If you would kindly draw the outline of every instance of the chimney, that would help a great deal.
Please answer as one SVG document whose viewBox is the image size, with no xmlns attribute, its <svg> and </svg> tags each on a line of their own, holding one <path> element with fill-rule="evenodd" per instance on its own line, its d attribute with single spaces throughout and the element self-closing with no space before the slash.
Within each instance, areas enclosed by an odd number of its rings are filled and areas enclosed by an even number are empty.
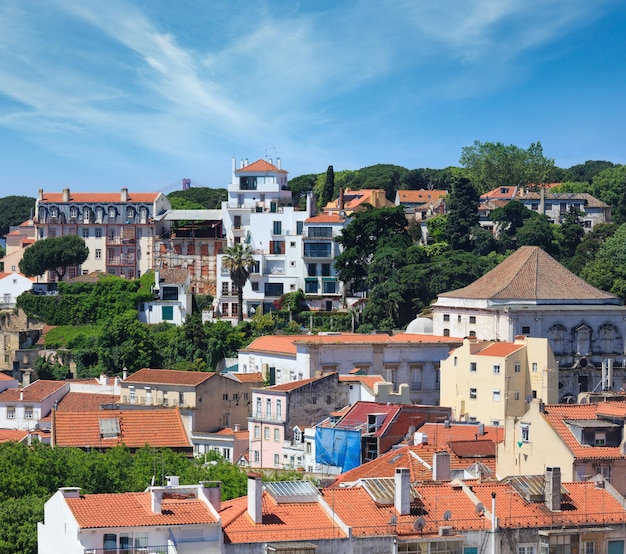
<svg viewBox="0 0 626 554">
<path fill-rule="evenodd" d="M 484 423 L 480 423 L 478 426 L 478 435 L 480 436 L 484 436 L 485 434 L 485 428 Z"/>
<path fill-rule="evenodd" d="M 70 200 L 70 189 L 68 188 L 64 188 L 63 190 L 63 194 L 62 199 L 63 197 L 63 202 L 69 202 Z"/>
<path fill-rule="evenodd" d="M 551 511 L 561 511 L 561 478 L 560 467 L 547 467 L 546 469 L 544 491 L 544 498 L 546 507 Z"/>
<path fill-rule="evenodd" d="M 261 475 L 256 473 L 250 472 L 248 475 L 248 483 L 247 487 L 248 497 L 248 513 L 253 522 L 256 524 L 262 523 L 262 484 Z"/>
<path fill-rule="evenodd" d="M 396 468 L 394 479 L 395 483 L 394 498 L 394 505 L 396 510 L 399 515 L 406 515 L 410 514 L 410 473 L 408 468 Z"/>
<path fill-rule="evenodd" d="M 152 512 L 156 514 L 161 514 L 161 509 L 162 493 L 163 493 L 162 489 L 153 489 L 149 492 L 151 492 L 151 504 Z"/>
<path fill-rule="evenodd" d="M 339 194 L 338 210 L 343 211 L 344 209 L 344 191 L 343 187 L 340 187 Z"/>
<path fill-rule="evenodd" d="M 281 159 L 282 158 L 278 157 L 276 159 L 276 165 L 277 169 L 281 169 Z"/>
<path fill-rule="evenodd" d="M 205 497 L 213 507 L 218 514 L 221 510 L 221 487 L 222 483 L 218 481 L 214 481 L 210 482 L 200 482 L 201 490 Z"/>
<path fill-rule="evenodd" d="M 428 436 L 427 434 L 422 432 L 416 431 L 413 436 L 413 444 L 416 445 L 424 444 L 428 444 Z"/>
<path fill-rule="evenodd" d="M 80 490 L 82 490 L 78 487 L 62 487 L 58 489 L 61 494 L 62 494 L 64 498 L 79 498 L 80 496 Z"/>
<path fill-rule="evenodd" d="M 125 366 L 122 371 L 122 380 L 126 380 L 128 377 L 128 370 Z"/>
<path fill-rule="evenodd" d="M 43 199 L 44 193 L 43 188 L 39 188 L 38 191 L 38 199 L 39 201 L 43 201 Z"/>
<path fill-rule="evenodd" d="M 444 428 L 450 428 L 451 423 L 449 419 L 445 419 L 444 422 Z"/>
<path fill-rule="evenodd" d="M 20 400 L 24 400 L 23 388 L 20 388 L 20 392 L 19 397 Z"/>
<path fill-rule="evenodd" d="M 168 488 L 169 487 L 178 487 L 179 485 L 179 476 L 166 476 L 166 480 Z"/>
<path fill-rule="evenodd" d="M 239 432 L 240 430 L 240 425 L 239 423 L 235 423 L 233 427 L 234 432 Z"/>
<path fill-rule="evenodd" d="M 432 467 L 433 481 L 450 481 L 450 454 L 447 452 L 436 452 L 433 456 L 433 465 Z"/>
<path fill-rule="evenodd" d="M 128 189 L 126 188 L 122 188 L 121 191 L 121 202 L 128 202 Z"/>
</svg>

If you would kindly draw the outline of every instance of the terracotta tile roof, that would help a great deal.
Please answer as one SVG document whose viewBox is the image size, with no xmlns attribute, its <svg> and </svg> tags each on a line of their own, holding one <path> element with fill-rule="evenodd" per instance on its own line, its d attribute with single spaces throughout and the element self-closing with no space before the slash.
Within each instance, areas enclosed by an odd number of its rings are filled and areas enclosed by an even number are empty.
<svg viewBox="0 0 626 554">
<path fill-rule="evenodd" d="M 468 441 L 452 441 L 449 443 L 450 451 L 460 458 L 495 458 L 496 454 L 496 450 L 495 443 L 490 440 L 472 440 Z"/>
<path fill-rule="evenodd" d="M 22 430 L 0 429 L 0 443 L 9 442 L 23 442 L 27 439 L 28 431 Z"/>
<path fill-rule="evenodd" d="M 186 282 L 189 277 L 189 272 L 185 269 L 159 269 L 160 278 L 160 282 L 166 285 L 169 284 L 182 284 Z"/>
<path fill-rule="evenodd" d="M 257 338 L 240 352 L 264 352 L 295 356 L 298 344 L 316 344 L 335 345 L 344 344 L 348 345 L 387 344 L 408 344 L 429 343 L 454 345 L 462 343 L 462 338 L 432 335 L 427 335 L 407 333 L 400 333 L 390 336 L 386 334 L 375 334 L 342 333 L 329 335 L 268 335 Z"/>
<path fill-rule="evenodd" d="M 373 392 L 375 389 L 375 383 L 384 383 L 385 381 L 383 377 L 379 375 L 339 375 L 339 382 L 350 383 L 360 383 L 364 385 L 368 388 Z"/>
<path fill-rule="evenodd" d="M 78 498 L 65 498 L 66 503 L 77 521 L 80 528 L 85 529 L 93 528 L 163 526 L 205 524 L 210 524 L 218 522 L 205 503 L 198 499 L 171 499 L 163 498 L 160 513 L 153 513 L 151 505 L 151 492 L 139 492 L 137 493 L 103 494 L 82 495 Z"/>
<path fill-rule="evenodd" d="M 53 421 L 53 430 L 54 446 L 71 446 L 83 448 L 87 446 L 96 447 L 112 447 L 123 443 L 129 448 L 140 448 L 148 444 L 154 447 L 165 447 L 188 450 L 191 446 L 182 422 L 178 408 L 158 408 L 156 409 L 107 410 L 72 412 L 61 411 L 54 414 Z M 120 432 L 119 436 L 108 438 L 102 438 L 100 430 L 100 419 L 115 419 L 119 421 Z"/>
<path fill-rule="evenodd" d="M 289 392 L 297 389 L 324 378 L 325 377 L 316 377 L 294 381 L 290 382 L 267 387 L 262 390 L 266 391 L 280 391 Z"/>
<path fill-rule="evenodd" d="M 120 399 L 120 395 L 108 394 L 73 392 L 68 392 L 58 403 L 56 408 L 57 412 L 62 411 L 78 412 L 83 411 L 92 411 L 99 410 L 100 406 L 114 404 L 118 403 Z"/>
<path fill-rule="evenodd" d="M 309 218 L 305 219 L 305 223 L 312 223 L 317 224 L 321 223 L 338 224 L 343 224 L 346 220 L 346 218 L 341 216 L 337 213 L 331 213 L 333 214 L 325 213 L 321 213 L 316 215 Z"/>
<path fill-rule="evenodd" d="M 121 203 L 121 192 L 113 193 L 70 192 L 70 203 Z M 160 193 L 156 192 L 139 192 L 133 193 L 129 190 L 128 195 L 128 202 L 141 203 L 150 203 L 154 202 Z M 63 192 L 44 192 L 43 197 L 43 202 L 52 203 L 63 203 Z"/>
<path fill-rule="evenodd" d="M 253 384 L 263 383 L 265 381 L 261 372 L 247 373 L 241 373 L 230 373 L 229 376 L 236 378 L 239 382 L 244 383 L 255 383 Z"/>
<path fill-rule="evenodd" d="M 260 159 L 255 162 L 251 163 L 244 167 L 236 169 L 234 173 L 265 173 L 270 172 L 287 173 L 287 171 L 278 168 L 274 165 L 264 160 Z"/>
<path fill-rule="evenodd" d="M 539 247 L 531 246 L 523 246 L 493 269 L 473 283 L 463 288 L 440 294 L 440 297 L 480 299 L 524 300 L 618 300 L 615 295 L 597 289 L 572 273 Z"/>
<path fill-rule="evenodd" d="M 418 190 L 397 190 L 398 198 L 400 203 L 426 203 L 443 198 L 449 193 L 445 190 L 430 190 L 420 189 Z"/>
<path fill-rule="evenodd" d="M 14 381 L 15 379 L 13 377 L 6 374 L 0 371 L 0 381 L 7 381 L 11 380 Z"/>
<path fill-rule="evenodd" d="M 0 393 L 0 402 L 30 402 L 30 403 L 42 401 L 63 387 L 69 388 L 66 382 L 62 381 L 44 380 L 38 380 L 23 388 L 11 388 Z M 20 398 L 23 392 L 23 399 Z"/>
<path fill-rule="evenodd" d="M 476 352 L 476 355 L 485 356 L 499 357 L 501 358 L 506 357 L 513 353 L 525 348 L 525 345 L 523 344 L 508 342 L 495 342 L 490 344 L 484 348 Z"/>
<path fill-rule="evenodd" d="M 481 427 L 477 424 L 460 424 L 452 423 L 447 427 L 442 423 L 434 423 L 426 422 L 419 428 L 419 432 L 425 433 L 428 438 L 428 444 L 432 445 L 437 448 L 441 448 L 446 446 L 453 441 L 482 440 L 488 440 L 497 443 L 504 441 L 504 427 L 500 426 L 483 426 L 484 434 L 480 434 Z"/>
<path fill-rule="evenodd" d="M 546 406 L 544 416 L 547 421 L 559 436 L 565 445 L 572 453 L 575 458 L 583 460 L 588 459 L 621 459 L 625 458 L 619 446 L 601 446 L 580 444 L 566 424 L 566 420 L 574 421 L 589 422 L 589 420 L 596 420 L 598 404 L 560 404 Z"/>
<path fill-rule="evenodd" d="M 247 497 L 240 498 L 223 502 L 220 514 L 226 543 L 250 543 L 284 541 L 319 540 L 337 538 L 346 538 L 345 534 L 337 524 L 333 523 L 331 516 L 316 502 L 279 504 L 264 490 L 262 502 L 262 523 L 254 524 L 247 513 Z"/>
<path fill-rule="evenodd" d="M 124 385 L 135 384 L 153 384 L 176 385 L 198 386 L 215 375 L 217 373 L 209 372 L 186 371 L 163 369 L 153 369 L 145 368 L 139 370 L 128 377 L 123 383 Z"/>
<path fill-rule="evenodd" d="M 598 416 L 603 416 L 619 418 L 626 418 L 626 394 L 621 402 L 617 402 L 613 401 L 609 402 L 600 402 L 596 404 L 597 408 L 596 412 Z"/>
<path fill-rule="evenodd" d="M 344 429 L 362 429 L 365 433 L 369 414 L 384 414 L 385 416 L 373 436 L 381 436 L 402 409 L 401 405 L 390 405 L 377 402 L 358 401 L 351 408 L 340 420 L 334 427 Z"/>
<path fill-rule="evenodd" d="M 480 198 L 481 201 L 492 200 L 510 200 L 514 199 L 517 194 L 517 186 L 501 186 L 481 195 Z"/>
</svg>

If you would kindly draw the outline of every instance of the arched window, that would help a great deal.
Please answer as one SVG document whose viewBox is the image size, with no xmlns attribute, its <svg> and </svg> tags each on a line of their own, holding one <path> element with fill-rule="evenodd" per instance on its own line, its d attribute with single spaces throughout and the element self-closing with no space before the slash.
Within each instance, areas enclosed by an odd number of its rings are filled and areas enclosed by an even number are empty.
<svg viewBox="0 0 626 554">
<path fill-rule="evenodd" d="M 555 355 L 563 354 L 565 351 L 565 346 L 564 346 L 566 334 L 566 328 L 561 323 L 557 323 L 550 328 L 548 332 L 548 337 L 552 350 Z"/>
<path fill-rule="evenodd" d="M 575 331 L 575 335 L 576 355 L 587 355 L 591 353 L 591 329 L 588 325 L 583 323 L 576 327 Z"/>
</svg>

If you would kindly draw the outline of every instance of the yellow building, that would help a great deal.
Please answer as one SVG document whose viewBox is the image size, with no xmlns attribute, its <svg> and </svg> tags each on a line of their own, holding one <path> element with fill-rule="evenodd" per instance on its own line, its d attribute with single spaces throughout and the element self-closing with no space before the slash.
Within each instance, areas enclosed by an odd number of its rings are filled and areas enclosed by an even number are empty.
<svg viewBox="0 0 626 554">
<path fill-rule="evenodd" d="M 495 425 L 504 424 L 506 416 L 523 416 L 532 398 L 538 398 L 548 403 L 557 403 L 558 389 L 558 367 L 547 339 L 521 336 L 512 342 L 479 341 L 472 337 L 466 338 L 461 346 L 451 351 L 449 357 L 441 362 L 440 405 L 451 407 L 454 419 L 479 422 Z"/>
</svg>

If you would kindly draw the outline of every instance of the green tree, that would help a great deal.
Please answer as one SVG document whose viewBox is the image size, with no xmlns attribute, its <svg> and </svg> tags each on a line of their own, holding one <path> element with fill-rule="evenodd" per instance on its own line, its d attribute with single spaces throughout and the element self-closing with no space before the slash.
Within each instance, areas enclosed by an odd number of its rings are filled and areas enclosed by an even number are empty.
<svg viewBox="0 0 626 554">
<path fill-rule="evenodd" d="M 591 185 L 587 182 L 582 182 L 566 181 L 555 187 L 551 189 L 551 192 L 566 193 L 586 193 L 593 194 L 593 190 Z"/>
<path fill-rule="evenodd" d="M 7 196 L 0 199 L 0 236 L 6 235 L 9 231 L 10 227 L 19 225 L 30 218 L 31 218 L 35 207 L 35 199 L 23 196 Z"/>
<path fill-rule="evenodd" d="M 581 272 L 581 277 L 597 288 L 610 292 L 626 299 L 626 224 L 622 224 L 611 237 L 607 238 L 598 250 L 595 258 L 584 267 Z"/>
<path fill-rule="evenodd" d="M 368 267 L 377 249 L 387 247 L 398 249 L 408 248 L 412 243 L 407 231 L 407 222 L 404 210 L 401 206 L 394 208 L 370 208 L 365 211 L 353 214 L 351 221 L 342 231 L 336 240 L 344 249 L 335 260 L 335 266 L 339 279 L 346 285 L 350 283 L 358 289 L 368 275 Z"/>
<path fill-rule="evenodd" d="M 612 223 L 610 224 L 601 224 L 594 226 L 592 230 L 584 236 L 580 243 L 576 248 L 574 255 L 567 263 L 567 267 L 579 276 L 584 267 L 595 259 L 599 250 L 606 240 L 614 234 L 618 228 L 618 225 Z"/>
<path fill-rule="evenodd" d="M 553 228 L 555 227 L 550 224 L 548 218 L 542 214 L 534 214 L 532 217 L 527 219 L 517 232 L 516 237 L 518 246 L 538 246 L 548 252 L 552 252 L 552 245 L 554 237 Z"/>
<path fill-rule="evenodd" d="M 76 235 L 65 235 L 65 236 L 49 238 L 37 241 L 31 246 L 25 250 L 22 259 L 19 264 L 20 271 L 28 277 L 41 275 L 48 271 L 54 271 L 59 281 L 63 279 L 69 266 L 77 266 L 81 264 L 87 259 L 89 251 L 85 244 L 84 240 Z"/>
<path fill-rule="evenodd" d="M 614 213 L 618 215 L 619 219 L 623 215 L 619 213 L 620 207 L 620 200 L 626 187 L 626 166 L 615 166 L 606 169 L 597 175 L 593 180 L 593 195 L 609 205 Z"/>
<path fill-rule="evenodd" d="M 479 197 L 475 187 L 467 178 L 458 178 L 453 185 L 452 191 L 448 196 L 448 211 L 445 230 L 445 235 L 449 245 L 452 250 L 460 250 L 471 251 L 473 248 L 473 242 L 471 232 L 474 227 L 478 224 L 479 218 L 478 209 Z"/>
<path fill-rule="evenodd" d="M 252 249 L 247 245 L 245 246 L 240 243 L 225 248 L 223 254 L 222 263 L 225 270 L 229 271 L 230 277 L 234 285 L 237 289 L 238 307 L 238 321 L 240 324 L 243 320 L 243 289 L 250 276 L 250 272 L 255 263 L 255 260 L 252 254 Z"/>
<path fill-rule="evenodd" d="M 472 146 L 463 147 L 460 162 L 467 171 L 469 177 L 480 192 L 483 193 L 503 185 L 517 186 L 524 185 L 538 185 L 552 182 L 556 173 L 556 167 L 553 159 L 544 156 L 542 147 L 540 142 L 532 143 L 527 150 L 513 145 L 504 145 L 503 143 L 483 142 L 476 140 Z"/>
<path fill-rule="evenodd" d="M 324 184 L 322 191 L 321 199 L 320 208 L 323 208 L 329 202 L 333 200 L 335 189 L 335 180 L 334 169 L 332 165 L 329 165 L 327 169 L 326 176 Z"/>
<path fill-rule="evenodd" d="M 558 228 L 558 245 L 560 253 L 559 259 L 566 263 L 570 258 L 574 256 L 576 249 L 582 240 L 585 233 L 581 221 L 582 214 L 580 210 L 572 206 L 563 219 L 562 223 Z"/>
<path fill-rule="evenodd" d="M 305 175 L 299 176 L 289 180 L 289 188 L 292 193 L 292 198 L 295 205 L 303 209 L 305 208 L 307 196 L 310 192 L 315 191 L 316 175 L 312 174 Z M 318 206 L 321 202 L 321 198 L 317 204 Z"/>
<path fill-rule="evenodd" d="M 504 207 L 495 209 L 491 214 L 491 220 L 498 224 L 498 237 L 497 241 L 500 252 L 517 249 L 517 235 L 518 231 L 525 223 L 529 219 L 535 214 L 518 201 L 514 200 L 507 203 Z"/>
<path fill-rule="evenodd" d="M 192 187 L 186 190 L 177 190 L 172 192 L 167 195 L 173 207 L 177 205 L 180 200 L 190 203 L 189 205 L 199 206 L 205 209 L 217 209 L 221 207 L 221 202 L 227 201 L 227 190 L 223 188 L 197 187 Z M 190 209 L 188 208 L 175 208 L 178 209 Z"/>
<path fill-rule="evenodd" d="M 565 176 L 567 181 L 574 181 L 592 183 L 597 175 L 606 169 L 614 167 L 614 163 L 607 161 L 589 160 L 581 164 L 575 165 L 565 170 Z"/>
</svg>

